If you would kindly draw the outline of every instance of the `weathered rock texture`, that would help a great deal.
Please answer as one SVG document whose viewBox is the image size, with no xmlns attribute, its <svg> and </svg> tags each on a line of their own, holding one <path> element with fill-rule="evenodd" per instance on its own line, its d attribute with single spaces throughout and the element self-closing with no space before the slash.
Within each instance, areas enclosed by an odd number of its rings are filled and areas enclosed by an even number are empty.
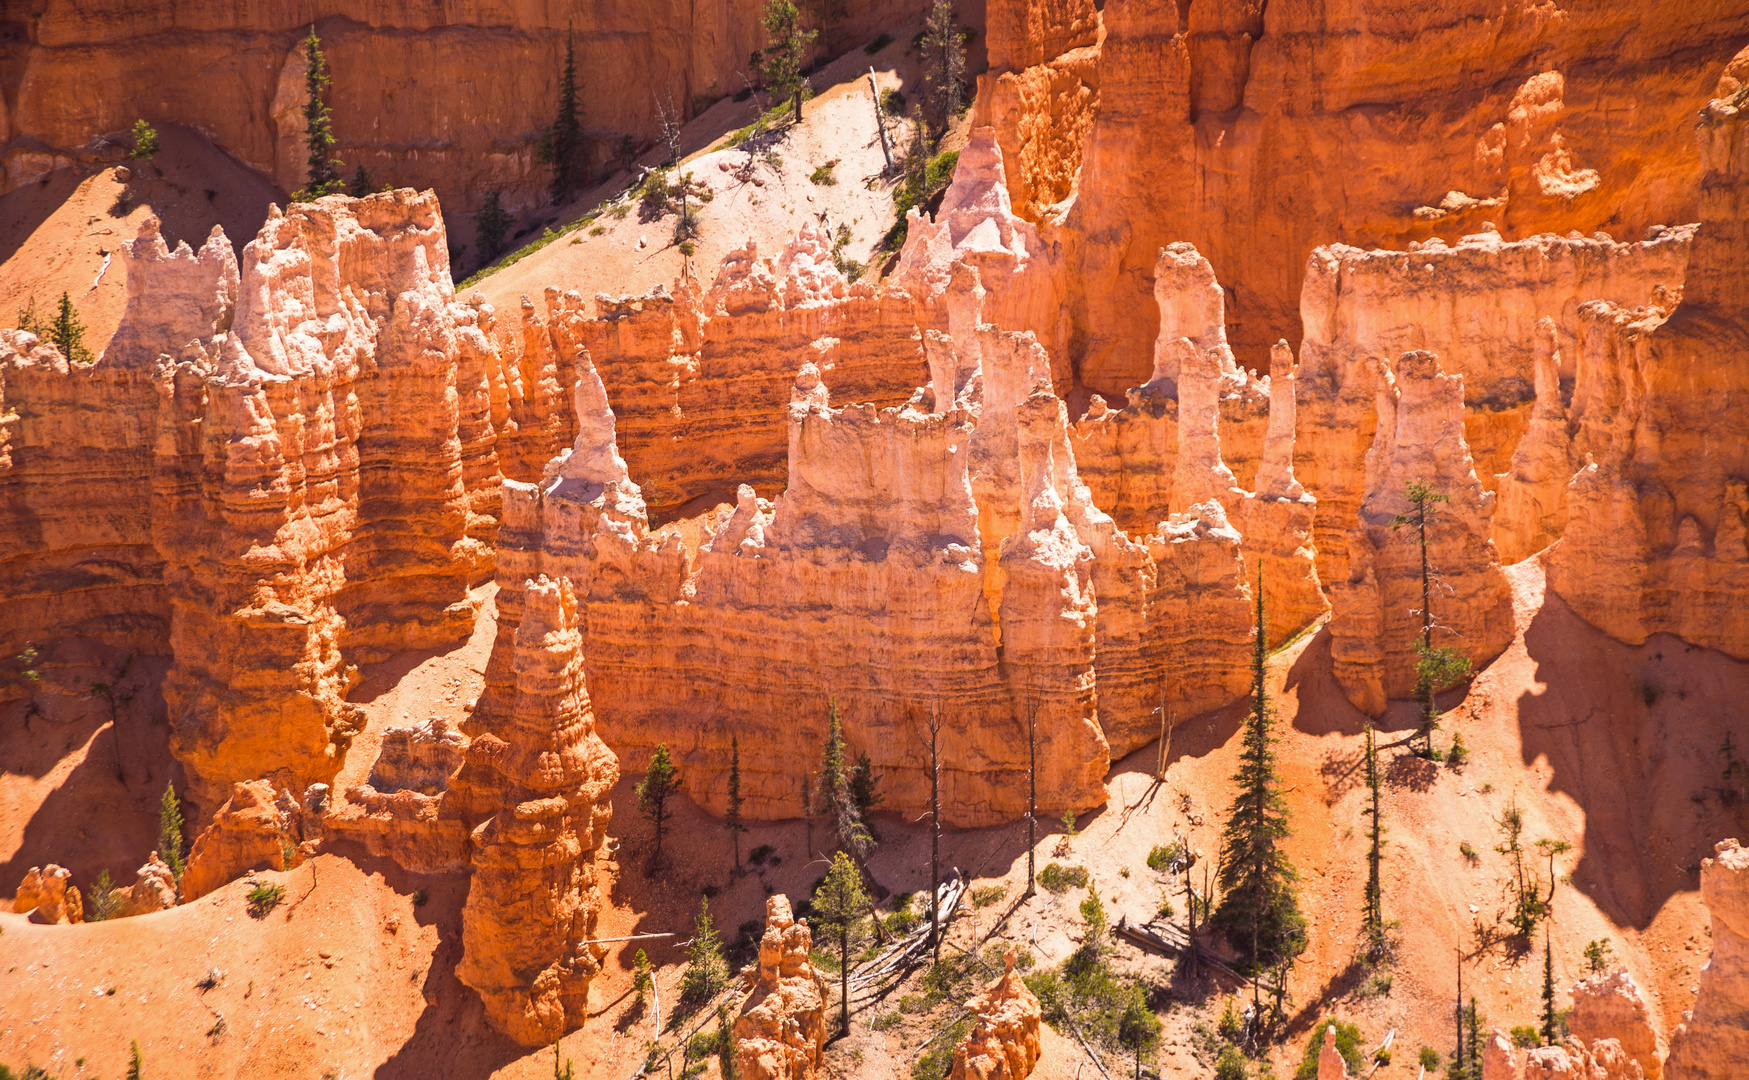
<svg viewBox="0 0 1749 1080">
<path fill-rule="evenodd" d="M 1451 236 L 1496 221 L 1510 238 L 1603 228 L 1636 237 L 1653 225 L 1693 221 L 1702 185 L 1686 130 L 1722 64 L 1749 39 L 1749 3 L 1689 7 L 1652 22 L 1625 8 L 1504 7 L 1478 0 L 1431 5 L 1392 0 L 1367 4 L 1363 18 L 1319 4 L 1174 5 L 1136 0 L 995 0 L 986 9 L 990 72 L 981 78 L 973 121 L 995 127 L 1014 204 L 1063 255 L 1070 364 L 1084 386 L 1113 400 L 1148 377 L 1147 348 L 1157 326 L 1147 272 L 1157 249 L 1175 240 L 1196 243 L 1231 288 L 1234 347 L 1244 365 L 1262 368 L 1272 342 L 1299 339 L 1296 312 L 1305 257 L 1332 240 L 1397 249 L 1436 234 Z M 1380 356 L 1422 347 L 1447 355 L 1439 343 L 1400 343 Z"/>
<path fill-rule="evenodd" d="M 268 780 L 235 783 L 231 798 L 217 811 L 192 846 L 181 882 L 182 899 L 190 902 L 217 889 L 252 869 L 287 870 L 298 863 L 298 846 L 302 841 L 301 808 L 287 792 L 277 792 Z"/>
<path fill-rule="evenodd" d="M 462 733 L 436 716 L 417 726 L 386 728 L 379 756 L 366 783 L 347 788 L 344 800 L 336 802 L 321 819 L 328 836 L 359 841 L 374 855 L 384 856 L 417 873 L 455 872 L 467 869 L 469 826 L 459 807 L 445 800 L 451 779 L 461 767 L 468 741 Z"/>
<path fill-rule="evenodd" d="M 12 656 L 30 639 L 86 637 L 123 650 L 172 657 L 163 686 L 190 798 L 208 815 L 239 781 L 266 776 L 293 792 L 334 777 L 360 721 L 345 699 L 357 663 L 458 641 L 471 629 L 473 610 L 465 589 L 489 573 L 498 476 L 489 424 L 497 352 L 478 325 L 491 311 L 453 302 L 444 229 L 434 196 L 404 191 L 357 200 L 336 196 L 271 216 L 239 265 L 217 230 L 199 252 L 167 249 L 153 223 L 122 251 L 129 264 L 130 304 L 113 342 L 95 365 L 72 366 L 29 336 L 9 332 L 0 342 L 0 645 Z"/>
<path fill-rule="evenodd" d="M 1638 1064 L 1646 1080 L 1661 1080 L 1664 1043 L 1653 1028 L 1650 1010 L 1631 974 L 1623 967 L 1612 972 L 1581 980 L 1572 989 L 1573 1004 L 1569 1024 L 1570 1034 L 1587 1044 L 1594 1044 L 1605 1039 L 1614 1039 L 1625 1053 Z"/>
<path fill-rule="evenodd" d="M 1670 1040 L 1670 1054 L 1663 1074 L 1670 1080 L 1717 1080 L 1742 1074 L 1749 1066 L 1749 851 L 1732 838 L 1718 843 L 1715 857 L 1703 861 L 1701 892 L 1712 918 L 1712 952 L 1699 977 L 1699 993 Z"/>
<path fill-rule="evenodd" d="M 581 297 L 548 290 L 548 327 L 560 350 L 558 386 L 568 391 L 575 377 L 576 352 L 586 347 L 614 405 L 621 449 L 653 512 L 660 514 L 702 495 L 728 496 L 742 482 L 774 495 L 785 481 L 786 415 L 795 374 L 805 363 L 813 363 L 836 400 L 899 406 L 926 376 L 921 339 L 911 306 L 902 293 L 878 293 L 868 284 L 849 285 L 832 262 L 830 236 L 810 224 L 776 257 L 761 257 L 752 242 L 725 258 L 707 292 L 690 277 L 638 297 L 595 297 L 598 319 L 581 318 Z M 505 470 L 516 479 L 533 480 L 546 460 L 567 446 L 575 431 L 562 394 L 547 398 L 568 427 L 567 439 L 538 458 L 532 475 Z"/>
<path fill-rule="evenodd" d="M 481 994 L 489 1018 L 507 1036 L 529 1046 L 549 1044 L 585 1020 L 589 982 L 599 971 L 605 948 L 591 943 L 601 901 L 596 889 L 596 855 L 612 813 L 607 794 L 619 777 L 618 761 L 597 736 L 585 677 L 576 598 L 568 581 L 542 578 L 524 587 L 512 662 L 516 698 L 507 717 L 470 744 L 460 781 L 471 785 L 496 811 L 472 833 L 473 880 L 463 912 L 463 953 L 456 976 Z"/>
<path fill-rule="evenodd" d="M 1375 716 L 1383 711 L 1388 697 L 1406 697 L 1416 686 L 1417 644 L 1422 639 L 1424 595 L 1431 596 L 1432 648 L 1452 648 L 1478 668 L 1505 649 L 1513 634 L 1510 593 L 1490 536 L 1494 495 L 1481 487 L 1462 432 L 1463 377 L 1444 373 L 1436 355 L 1416 350 L 1381 371 L 1377 431 L 1367 457 L 1366 492 L 1355 527 L 1349 532 L 1347 578 L 1332 583 L 1332 651 L 1336 677 L 1355 706 Z M 1426 484 L 1445 501 L 1430 504 L 1426 533 L 1429 585 L 1424 594 L 1420 532 L 1401 519 L 1412 511 L 1407 491 L 1412 484 Z"/>
<path fill-rule="evenodd" d="M 810 961 L 811 933 L 806 923 L 795 921 L 787 897 L 780 894 L 767 897 L 765 930 L 760 943 L 757 966 L 745 972 L 751 984 L 750 993 L 734 1023 L 736 1074 L 749 1080 L 806 1080 L 816 1075 L 827 1035 L 826 1006 L 828 994 L 823 975 Z"/>
<path fill-rule="evenodd" d="M 975 1024 L 965 1041 L 955 1048 L 951 1074 L 952 1080 L 1022 1080 L 1030 1075 L 1040 1056 L 1039 1028 L 1041 1013 L 1040 1004 L 1014 967 L 1014 956 L 1012 950 L 1005 955 L 1005 973 L 985 988 L 967 1005 L 976 1017 Z"/>
<path fill-rule="evenodd" d="M 1561 1045 L 1522 1049 L 1514 1047 L 1505 1033 L 1495 1028 L 1483 1049 L 1482 1080 L 1642 1080 L 1646 1075 L 1637 1061 L 1627 1054 L 1615 1038 L 1607 1038 L 1588 1043 L 1571 1035 Z"/>
<path fill-rule="evenodd" d="M 1739 93 L 1708 103 L 1695 127 L 1705 168 L 1701 189 L 1701 224 L 1695 236 L 1680 304 L 1635 308 L 1599 300 L 1582 306 L 1572 413 L 1575 459 L 1584 463 L 1568 492 L 1568 526 L 1551 559 L 1549 584 L 1587 621 L 1619 639 L 1637 643 L 1660 631 L 1742 658 L 1749 657 L 1749 622 L 1742 599 L 1749 594 L 1748 495 L 1749 443 L 1743 439 L 1740 418 L 1749 404 L 1749 319 L 1749 286 L 1741 270 L 1742 251 L 1749 240 L 1749 127 Z"/>
<path fill-rule="evenodd" d="M 178 902 L 177 884 L 172 869 L 160 858 L 158 851 L 152 851 L 146 864 L 138 868 L 136 883 L 121 890 L 121 903 L 116 913 L 117 917 L 142 915 L 174 907 Z"/>
<path fill-rule="evenodd" d="M 5 189 L 31 182 L 57 149 L 76 147 L 102 133 L 125 131 L 136 118 L 197 126 L 237 157 L 292 191 L 305 181 L 303 39 L 313 16 L 334 78 L 329 97 L 339 159 L 397 184 L 436 188 L 452 211 L 472 211 L 488 190 L 503 190 L 511 205 L 544 206 L 548 171 L 536 159 L 536 144 L 551 115 L 568 35 L 573 31 L 579 65 L 579 106 L 594 167 L 616 161 L 624 135 L 647 147 L 660 133 L 652 87 L 688 115 L 742 86 L 750 52 L 766 45 L 755 0 L 671 1 L 630 11 L 565 4 L 541 7 L 420 3 L 332 5 L 317 11 L 278 1 L 239 8 L 157 2 L 100 12 L 58 0 L 8 15 L 16 29 L 7 46 L 0 143 L 11 142 Z M 920 3 L 885 0 L 856 7 L 819 42 L 838 52 L 925 10 Z"/>
<path fill-rule="evenodd" d="M 1336 1026 L 1332 1023 L 1325 1028 L 1324 1039 L 1319 1051 L 1317 1074 L 1317 1080 L 1348 1080 L 1349 1074 L 1346 1062 L 1336 1044 Z"/>
<path fill-rule="evenodd" d="M 82 901 L 79 890 L 70 884 L 71 871 L 54 864 L 41 867 L 30 867 L 15 893 L 14 912 L 27 913 L 32 922 L 44 924 L 78 923 L 83 921 Z"/>
<path fill-rule="evenodd" d="M 1559 356 L 1558 379 L 1571 388 L 1581 329 L 1579 305 L 1599 298 L 1638 306 L 1679 296 L 1695 229 L 1687 226 L 1658 230 L 1655 238 L 1640 243 L 1616 243 L 1601 233 L 1591 237 L 1541 235 L 1509 243 L 1491 229 L 1467 235 L 1450 246 L 1436 237 L 1403 250 L 1365 251 L 1339 243 L 1315 250 L 1306 265 L 1300 308 L 1304 336 L 1297 379 L 1299 479 L 1319 498 L 1317 531 L 1318 568 L 1326 584 L 1347 576 L 1346 536 L 1366 491 L 1366 456 L 1379 425 L 1380 363 L 1417 349 L 1436 353 L 1445 372 L 1463 377 L 1463 428 L 1483 487 L 1493 490 L 1495 475 L 1519 469 L 1513 454 L 1523 443 L 1537 409 L 1538 366 L 1549 351 Z M 1543 405 L 1541 440 L 1551 437 L 1549 405 Z M 1539 460 L 1527 479 L 1557 467 Z M 1517 509 L 1495 536 L 1517 527 Z M 1554 325 L 1555 339 L 1550 342 L 1544 320 Z"/>
</svg>

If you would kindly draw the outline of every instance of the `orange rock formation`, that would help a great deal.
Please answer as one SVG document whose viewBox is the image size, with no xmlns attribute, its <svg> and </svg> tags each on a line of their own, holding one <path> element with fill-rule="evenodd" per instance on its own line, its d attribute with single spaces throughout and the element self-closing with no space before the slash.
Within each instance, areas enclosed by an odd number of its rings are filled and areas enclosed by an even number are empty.
<svg viewBox="0 0 1749 1080">
<path fill-rule="evenodd" d="M 68 923 L 75 924 L 83 921 L 83 906 L 79 890 L 70 884 L 71 871 L 54 864 L 41 867 L 31 867 L 16 890 L 13 911 L 28 914 L 32 922 L 44 924 Z"/>
<path fill-rule="evenodd" d="M 1749 851 L 1732 838 L 1717 843 L 1715 856 L 1702 862 L 1701 894 L 1712 917 L 1712 952 L 1699 977 L 1699 991 L 1692 1010 L 1686 1011 L 1670 1042 L 1670 1051 L 1664 1074 L 1670 1080 L 1721 1080 L 1749 1069 Z"/>
<path fill-rule="evenodd" d="M 806 1080 L 816 1075 L 827 1036 L 825 1009 L 828 993 L 823 976 L 810 960 L 811 933 L 806 923 L 794 920 L 787 897 L 780 894 L 767 897 L 765 930 L 760 942 L 757 965 L 744 972 L 750 983 L 750 993 L 734 1023 L 736 1074 L 749 1080 Z"/>
<path fill-rule="evenodd" d="M 596 856 L 612 812 L 606 796 L 619 777 L 618 762 L 597 736 L 584 671 L 577 602 L 568 581 L 542 578 L 525 586 L 512 661 L 516 695 L 510 712 L 491 731 L 472 740 L 459 782 L 472 786 L 496 811 L 473 832 L 473 880 L 463 912 L 463 953 L 456 975 L 480 993 L 489 1017 L 502 1032 L 525 1045 L 544 1045 L 580 1025 L 586 1016 L 589 982 L 599 971 L 605 948 L 591 942 L 600 903 L 596 890 Z"/>
<path fill-rule="evenodd" d="M 287 792 L 276 793 L 268 780 L 235 783 L 232 796 L 216 813 L 192 845 L 181 883 L 182 898 L 190 902 L 215 890 L 244 873 L 256 869 L 286 870 L 297 864 L 301 832 L 302 810 Z"/>
<path fill-rule="evenodd" d="M 964 1042 L 954 1049 L 951 1080 L 1023 1080 L 1030 1075 L 1040 1056 L 1039 1028 L 1041 1013 L 1040 1003 L 1014 968 L 1013 949 L 1005 955 L 1005 972 L 996 981 L 983 988 L 968 1006 L 975 1015 L 976 1023 Z"/>
</svg>

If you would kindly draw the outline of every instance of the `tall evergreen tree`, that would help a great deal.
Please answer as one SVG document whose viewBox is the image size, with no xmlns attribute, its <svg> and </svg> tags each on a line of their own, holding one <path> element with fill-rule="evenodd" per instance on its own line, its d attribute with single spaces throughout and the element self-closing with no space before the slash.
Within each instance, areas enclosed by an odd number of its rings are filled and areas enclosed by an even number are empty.
<svg viewBox="0 0 1749 1080">
<path fill-rule="evenodd" d="M 871 844 L 871 839 L 854 800 L 846 767 L 846 746 L 843 736 L 841 719 L 834 698 L 829 707 L 829 728 L 822 758 L 819 792 L 821 807 L 832 817 L 838 843 L 860 863 L 866 857 Z"/>
<path fill-rule="evenodd" d="M 849 1034 L 848 988 L 849 960 L 849 936 L 851 927 L 866 914 L 870 906 L 870 900 L 863 886 L 861 873 L 845 852 L 836 852 L 827 875 L 813 898 L 814 920 L 823 928 L 837 937 L 840 966 L 840 1021 L 842 1034 Z"/>
<path fill-rule="evenodd" d="M 567 28 L 565 59 L 559 89 L 557 111 L 554 121 L 543 135 L 539 149 L 540 160 L 552 168 L 553 173 L 550 189 L 554 202 L 561 201 L 584 183 L 587 172 L 586 149 L 579 115 L 573 33 Z"/>
<path fill-rule="evenodd" d="M 944 131 L 953 121 L 962 103 L 965 59 L 960 29 L 954 15 L 953 0 L 934 0 L 924 31 L 923 50 L 926 61 L 926 85 L 932 112 L 937 123 L 937 131 Z"/>
<path fill-rule="evenodd" d="M 1369 793 L 1369 804 L 1367 808 L 1369 849 L 1368 860 L 1368 879 L 1365 892 L 1362 929 L 1368 961 L 1375 963 L 1383 959 L 1387 952 L 1386 926 L 1382 911 L 1382 892 L 1381 871 L 1384 830 L 1382 826 L 1380 780 L 1375 732 L 1368 723 L 1365 728 L 1365 779 Z"/>
<path fill-rule="evenodd" d="M 362 161 L 358 166 L 349 184 L 347 193 L 353 198 L 362 198 L 371 194 L 375 190 L 372 179 Z"/>
<path fill-rule="evenodd" d="M 503 208 L 500 193 L 495 190 L 488 193 L 480 208 L 474 215 L 477 243 L 482 261 L 488 264 L 502 253 L 510 227 L 514 221 L 510 213 Z"/>
<path fill-rule="evenodd" d="M 1234 944 L 1247 951 L 1254 969 L 1273 966 L 1277 961 L 1297 956 L 1306 946 L 1305 920 L 1299 909 L 1295 887 L 1297 875 L 1282 846 L 1290 832 L 1287 808 L 1280 791 L 1273 709 L 1267 695 L 1264 603 L 1260 562 L 1255 592 L 1256 603 L 1253 656 L 1253 705 L 1245 726 L 1239 767 L 1231 780 L 1237 791 L 1225 825 L 1218 877 L 1224 895 L 1212 918 Z"/>
<path fill-rule="evenodd" d="M 330 156 L 336 140 L 333 134 L 331 113 L 323 96 L 332 82 L 320 41 L 312 25 L 304 42 L 307 64 L 304 116 L 306 124 L 305 142 L 308 149 L 306 186 L 293 199 L 313 199 L 342 191 L 345 185 L 340 175 L 340 162 Z"/>
<path fill-rule="evenodd" d="M 767 47 L 756 55 L 766 87 L 774 103 L 793 99 L 795 122 L 801 122 L 803 98 L 809 87 L 802 73 L 805 58 L 816 36 L 816 31 L 801 29 L 800 15 L 793 0 L 766 0 L 762 23 L 767 35 Z"/>
<path fill-rule="evenodd" d="M 1406 486 L 1404 496 L 1410 507 L 1408 513 L 1392 517 L 1393 531 L 1407 526 L 1414 529 L 1419 550 L 1422 594 L 1421 633 L 1417 642 L 1417 699 L 1421 704 L 1420 724 L 1415 735 L 1417 755 L 1429 759 L 1438 759 L 1432 740 L 1440 714 L 1435 701 L 1435 694 L 1466 677 L 1470 669 L 1469 659 L 1449 648 L 1433 645 L 1434 618 L 1431 609 L 1431 596 L 1436 573 L 1430 562 L 1428 531 L 1438 517 L 1440 506 L 1450 499 L 1426 481 L 1414 481 Z"/>
<path fill-rule="evenodd" d="M 137 1041 L 133 1040 L 130 1046 L 129 1063 L 126 1074 L 126 1080 L 142 1080 L 143 1070 L 142 1056 Z"/>
<path fill-rule="evenodd" d="M 184 823 L 179 801 L 172 784 L 167 784 L 160 803 L 160 827 L 158 843 L 158 853 L 179 883 L 185 867 L 183 855 L 184 847 L 183 833 Z"/>
<path fill-rule="evenodd" d="M 653 755 L 644 777 L 635 788 L 640 813 L 654 824 L 655 838 L 651 866 L 659 865 L 665 822 L 672 817 L 672 811 L 667 809 L 668 798 L 682 786 L 679 772 L 672 762 L 666 744 L 659 744 Z"/>
<path fill-rule="evenodd" d="M 1552 945 L 1547 924 L 1545 924 L 1545 967 L 1542 994 L 1543 1007 L 1540 1031 L 1543 1045 L 1556 1045 L 1557 1019 L 1555 1005 L 1555 984 L 1552 960 Z"/>
<path fill-rule="evenodd" d="M 731 760 L 728 781 L 727 809 L 724 819 L 724 828 L 732 833 L 735 867 L 738 871 L 741 867 L 739 852 L 739 835 L 746 831 L 741 812 L 743 803 L 738 748 L 738 737 L 731 736 Z"/>
<path fill-rule="evenodd" d="M 688 947 L 688 965 L 682 977 L 682 995 L 685 1000 L 696 1003 L 707 1001 L 726 985 L 728 978 L 728 967 L 723 954 L 721 942 L 708 906 L 708 896 L 701 896 L 701 906 L 695 920 L 694 932 Z"/>
</svg>

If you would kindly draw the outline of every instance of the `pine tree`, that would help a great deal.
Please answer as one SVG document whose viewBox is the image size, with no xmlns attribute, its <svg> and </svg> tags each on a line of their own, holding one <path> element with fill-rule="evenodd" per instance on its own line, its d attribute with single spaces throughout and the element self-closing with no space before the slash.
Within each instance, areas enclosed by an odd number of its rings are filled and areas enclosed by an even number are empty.
<svg viewBox="0 0 1749 1080">
<path fill-rule="evenodd" d="M 1468 1044 L 1467 1051 L 1472 1073 L 1480 1080 L 1483 1048 L 1482 1025 L 1476 998 L 1472 994 L 1466 1012 L 1466 1020 L 1468 1031 Z"/>
<path fill-rule="evenodd" d="M 654 824 L 655 834 L 651 866 L 657 866 L 660 861 L 665 822 L 672 817 L 672 811 L 667 809 L 668 798 L 681 787 L 681 777 L 672 762 L 666 744 L 659 744 L 653 755 L 644 777 L 636 787 L 639 812 Z"/>
<path fill-rule="evenodd" d="M 1552 1046 L 1556 1043 L 1557 1021 L 1555 1006 L 1555 984 L 1552 960 L 1552 946 L 1548 928 L 1545 923 L 1545 967 L 1542 994 L 1543 1008 L 1540 1031 L 1543 1044 Z"/>
<path fill-rule="evenodd" d="M 723 953 L 721 942 L 708 907 L 708 896 L 701 896 L 701 906 L 695 921 L 693 936 L 688 946 L 688 966 L 682 977 L 682 997 L 694 1003 L 707 1001 L 726 985 L 728 978 L 728 968 Z"/>
<path fill-rule="evenodd" d="M 131 130 L 133 145 L 128 154 L 130 159 L 149 160 L 158 152 L 158 133 L 145 119 L 137 119 Z"/>
<path fill-rule="evenodd" d="M 488 193 L 480 208 L 474 215 L 477 242 L 483 263 L 489 263 L 503 252 L 509 229 L 514 219 L 502 206 L 500 193 L 495 190 Z"/>
<path fill-rule="evenodd" d="M 568 1061 L 561 1061 L 560 1048 L 560 1041 L 556 1038 L 553 1047 L 555 1056 L 554 1063 L 554 1080 L 575 1080 L 574 1063 Z"/>
<path fill-rule="evenodd" d="M 792 0 L 767 0 L 762 21 L 767 36 L 768 46 L 758 54 L 761 73 L 774 103 L 793 99 L 795 120 L 798 124 L 802 118 L 802 101 L 809 89 L 802 72 L 803 62 L 816 36 L 816 31 L 801 29 L 799 12 Z"/>
<path fill-rule="evenodd" d="M 1135 1079 L 1140 1080 L 1141 1074 L 1140 1059 L 1143 1052 L 1158 1044 L 1162 1027 L 1161 1022 L 1147 1004 L 1145 994 L 1140 986 L 1133 986 L 1128 989 L 1125 1005 L 1117 1020 L 1117 1034 L 1119 1043 L 1133 1050 L 1135 1057 Z"/>
<path fill-rule="evenodd" d="M 849 795 L 861 821 L 867 828 L 869 815 L 883 799 L 877 789 L 879 777 L 874 771 L 872 762 L 867 752 L 859 752 L 855 765 L 851 768 L 848 778 Z"/>
<path fill-rule="evenodd" d="M 131 1044 L 129 1063 L 126 1075 L 126 1080 L 141 1080 L 143 1073 L 143 1062 L 137 1040 L 133 1040 Z"/>
<path fill-rule="evenodd" d="M 634 960 L 633 975 L 633 987 L 636 1005 L 641 1008 L 644 1002 L 645 995 L 649 993 L 653 985 L 650 963 L 645 950 L 639 948 L 636 953 Z"/>
<path fill-rule="evenodd" d="M 1265 627 L 1261 567 L 1259 563 L 1254 634 L 1252 710 L 1246 722 L 1240 764 L 1231 781 L 1237 792 L 1224 829 L 1218 877 L 1224 895 L 1212 919 L 1236 946 L 1246 951 L 1255 970 L 1298 955 L 1306 946 L 1305 921 L 1298 907 L 1295 886 L 1297 874 L 1282 847 L 1291 830 L 1277 772 L 1273 708 L 1267 697 Z"/>
<path fill-rule="evenodd" d="M 360 163 L 357 168 L 348 188 L 348 194 L 355 198 L 362 198 L 373 193 L 374 189 L 372 179 L 363 163 Z"/>
<path fill-rule="evenodd" d="M 1386 927 L 1382 911 L 1382 892 L 1381 871 L 1384 830 L 1381 821 L 1380 780 L 1375 733 L 1368 723 L 1365 728 L 1365 778 L 1369 793 L 1369 805 L 1365 812 L 1369 820 L 1367 833 L 1370 845 L 1368 857 L 1368 880 L 1365 892 L 1362 931 L 1369 962 L 1377 963 L 1384 958 L 1388 950 Z"/>
<path fill-rule="evenodd" d="M 819 791 L 822 808 L 832 815 L 838 841 L 859 863 L 866 858 L 872 839 L 863 823 L 852 793 L 845 766 L 846 747 L 839 713 L 834 699 L 829 706 L 829 726 L 827 738 L 823 751 Z"/>
<path fill-rule="evenodd" d="M 1420 557 L 1420 573 L 1422 590 L 1421 635 L 1415 646 L 1417 653 L 1417 699 L 1421 704 L 1420 724 L 1414 736 L 1417 755 L 1430 760 L 1439 759 L 1431 740 L 1440 715 L 1435 700 L 1438 692 L 1467 677 L 1470 667 L 1468 659 L 1452 649 L 1433 646 L 1434 617 L 1431 608 L 1431 594 L 1436 574 L 1430 564 L 1428 529 L 1437 519 L 1440 505 L 1449 501 L 1449 497 L 1423 480 L 1406 485 L 1404 496 L 1411 508 L 1409 512 L 1391 519 L 1393 531 L 1408 525 L 1415 530 Z"/>
<path fill-rule="evenodd" d="M 70 363 L 91 364 L 95 358 L 83 345 L 84 326 L 71 302 L 69 293 L 64 291 L 58 303 L 56 315 L 48 328 L 47 337 Z"/>
<path fill-rule="evenodd" d="M 543 135 L 538 153 L 541 161 L 552 168 L 553 173 L 550 189 L 553 201 L 558 203 L 581 186 L 586 177 L 586 150 L 579 114 L 573 32 L 567 28 L 565 59 L 559 90 L 556 118 Z"/>
<path fill-rule="evenodd" d="M 739 835 L 747 830 L 743 823 L 741 810 L 744 801 L 742 795 L 738 748 L 738 737 L 731 736 L 731 759 L 728 786 L 727 811 L 724 818 L 724 826 L 731 834 L 733 840 L 735 868 L 741 870 L 741 862 L 739 854 Z"/>
<path fill-rule="evenodd" d="M 179 802 L 172 783 L 167 785 L 160 802 L 160 827 L 157 852 L 179 883 L 184 871 L 183 846 L 184 821 Z"/>
<path fill-rule="evenodd" d="M 944 132 L 957 115 L 962 101 L 965 58 L 959 25 L 955 19 L 952 0 L 934 0 L 924 31 L 923 50 L 926 61 L 926 85 L 932 110 L 937 118 L 937 131 Z"/>
<path fill-rule="evenodd" d="M 814 916 L 820 927 L 837 935 L 841 978 L 840 996 L 841 1032 L 847 1035 L 849 1031 L 848 992 L 849 956 L 849 936 L 851 927 L 867 913 L 871 901 L 864 889 L 861 873 L 846 853 L 840 851 L 835 854 L 827 875 L 812 901 Z"/>
<path fill-rule="evenodd" d="M 727 1005 L 719 1005 L 717 1012 L 718 1023 L 716 1037 L 720 1077 L 724 1080 L 733 1080 L 736 1075 L 734 1041 Z"/>
<path fill-rule="evenodd" d="M 307 64 L 305 117 L 306 127 L 305 139 L 308 150 L 306 187 L 293 195 L 294 201 L 311 200 L 341 191 L 344 185 L 339 172 L 340 162 L 329 155 L 336 141 L 332 131 L 331 113 L 323 98 L 331 79 L 319 38 L 312 24 L 309 35 L 304 42 Z"/>
</svg>

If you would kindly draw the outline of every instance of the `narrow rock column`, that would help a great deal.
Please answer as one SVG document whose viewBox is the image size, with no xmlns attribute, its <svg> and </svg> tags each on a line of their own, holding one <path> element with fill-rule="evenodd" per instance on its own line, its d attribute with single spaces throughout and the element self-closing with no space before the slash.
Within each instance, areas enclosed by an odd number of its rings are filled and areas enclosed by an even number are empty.
<svg viewBox="0 0 1749 1080">
<path fill-rule="evenodd" d="M 463 914 L 463 955 L 456 975 L 479 992 L 494 1026 L 525 1046 L 545 1045 L 584 1023 L 589 983 L 599 973 L 603 947 L 583 943 L 593 937 L 601 900 L 597 892 L 595 856 L 612 812 L 606 796 L 618 778 L 618 761 L 597 736 L 585 681 L 576 602 L 568 579 L 548 580 L 544 575 L 524 588 L 522 620 L 516 631 L 512 662 L 517 696 L 508 719 L 471 743 L 464 768 L 480 791 L 496 798 L 497 812 L 473 831 L 474 876 Z"/>
</svg>

